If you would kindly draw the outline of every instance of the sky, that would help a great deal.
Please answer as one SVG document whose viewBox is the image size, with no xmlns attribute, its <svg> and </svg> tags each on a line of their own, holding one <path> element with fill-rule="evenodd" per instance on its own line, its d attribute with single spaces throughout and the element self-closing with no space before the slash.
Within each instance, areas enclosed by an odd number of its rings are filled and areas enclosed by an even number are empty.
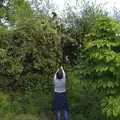
<svg viewBox="0 0 120 120">
<path fill-rule="evenodd" d="M 115 7 L 120 10 L 120 0 L 96 0 L 97 1 L 97 3 L 100 3 L 104 5 L 104 9 L 107 10 L 108 12 L 112 13 L 113 10 L 113 7 Z M 76 6 L 76 0 L 52 0 L 54 4 L 55 3 L 56 4 L 56 7 L 58 12 L 61 12 L 65 8 L 65 3 L 67 3 L 69 1 L 70 4 L 74 6 Z M 90 0 L 90 1 L 93 1 L 93 0 Z M 79 0 L 78 0 L 79 1 Z M 95 1 L 95 0 L 94 0 Z"/>
</svg>

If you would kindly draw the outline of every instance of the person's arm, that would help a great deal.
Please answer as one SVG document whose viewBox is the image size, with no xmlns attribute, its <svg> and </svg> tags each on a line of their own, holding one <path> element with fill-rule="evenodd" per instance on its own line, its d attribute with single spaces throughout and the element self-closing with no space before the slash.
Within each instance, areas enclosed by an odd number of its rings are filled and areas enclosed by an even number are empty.
<svg viewBox="0 0 120 120">
<path fill-rule="evenodd" d="M 61 65 L 61 69 L 63 73 L 63 79 L 66 79 L 65 71 L 64 70 L 62 66 Z"/>
<path fill-rule="evenodd" d="M 56 75 L 59 70 L 58 68 L 54 76 L 54 81 L 56 79 Z"/>
</svg>

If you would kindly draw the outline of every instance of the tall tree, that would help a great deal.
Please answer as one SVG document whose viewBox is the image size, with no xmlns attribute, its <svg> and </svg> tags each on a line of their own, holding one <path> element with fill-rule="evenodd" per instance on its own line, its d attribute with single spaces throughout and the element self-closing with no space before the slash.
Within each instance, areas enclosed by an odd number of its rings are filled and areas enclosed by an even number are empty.
<svg viewBox="0 0 120 120">
<path fill-rule="evenodd" d="M 118 103 L 120 96 L 119 92 L 120 88 L 120 81 L 119 83 L 120 75 L 120 69 L 120 53 L 119 49 L 120 45 L 120 39 L 119 35 L 120 31 L 120 24 L 115 20 L 111 18 L 109 18 L 105 16 L 99 16 L 97 17 L 96 18 L 96 22 L 92 29 L 91 34 L 90 32 L 87 36 L 86 34 L 84 45 L 84 49 L 82 53 L 83 58 L 81 58 L 81 63 L 80 67 L 81 79 L 91 81 L 95 88 L 100 92 L 102 92 L 102 96 L 101 105 L 103 108 L 103 113 L 104 113 L 109 117 L 115 116 L 113 117 L 119 116 L 120 113 L 119 108 L 119 101 Z"/>
</svg>

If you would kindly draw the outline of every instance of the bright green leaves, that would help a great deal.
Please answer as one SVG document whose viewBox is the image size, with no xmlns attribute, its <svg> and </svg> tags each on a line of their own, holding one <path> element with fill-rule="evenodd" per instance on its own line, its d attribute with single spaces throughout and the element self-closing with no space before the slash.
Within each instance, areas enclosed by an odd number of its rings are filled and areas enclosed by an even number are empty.
<svg viewBox="0 0 120 120">
<path fill-rule="evenodd" d="M 99 48 L 97 49 L 101 48 L 105 48 L 110 49 L 113 47 L 116 47 L 120 45 L 120 41 L 116 40 L 112 41 L 99 39 L 97 40 L 96 38 L 96 40 L 88 42 L 87 40 L 85 44 L 86 47 L 85 48 L 86 50 L 91 48 L 94 47 Z"/>
<path fill-rule="evenodd" d="M 113 116 L 114 117 L 120 116 L 120 105 L 119 107 L 120 101 L 120 96 L 115 96 L 117 97 L 108 96 L 110 97 L 105 97 L 102 102 L 102 106 L 104 109 L 103 108 L 103 113 L 104 113 L 109 117 Z"/>
<path fill-rule="evenodd" d="M 0 48 L 0 64 L 5 65 L 5 62 L 7 61 L 7 57 L 6 59 L 7 55 L 7 50 L 2 48 Z"/>
<path fill-rule="evenodd" d="M 25 89 L 29 90 L 29 86 L 30 88 L 30 90 L 35 89 L 40 89 L 40 91 L 44 89 L 45 90 L 44 88 L 48 88 L 52 87 L 48 84 L 50 79 L 51 75 L 52 75 L 57 63 L 60 59 L 59 60 L 60 50 L 60 38 L 58 32 L 57 34 L 57 29 L 55 29 L 56 25 L 46 16 L 42 17 L 42 15 L 34 15 L 34 18 L 28 18 L 23 22 L 17 25 L 17 29 L 13 31 L 13 40 L 11 43 L 11 44 L 16 47 L 12 47 L 16 54 L 14 55 L 19 55 L 19 57 L 20 59 L 22 55 L 22 57 L 21 61 L 18 62 L 16 67 L 12 66 L 12 71 L 17 71 L 18 67 L 20 71 L 22 71 L 24 78 L 23 77 Z M 35 80 L 38 83 L 33 84 Z M 21 63 L 22 65 L 21 67 L 18 63 Z M 29 79 L 29 75 L 31 75 L 31 79 Z M 15 51 L 15 50 L 17 50 L 19 51 Z M 26 87 L 27 85 L 28 89 Z M 29 84 L 27 83 L 30 82 Z M 38 85 L 36 84 L 39 83 Z M 37 77 L 38 75 L 38 79 Z"/>
<path fill-rule="evenodd" d="M 109 18 L 105 16 L 99 17 L 99 15 L 96 19 L 96 23 L 94 27 L 92 28 L 92 32 L 96 34 L 96 38 L 104 39 L 113 40 L 111 39 L 115 40 L 117 38 L 116 35 L 118 33 L 120 33 L 120 28 L 119 30 L 120 26 L 118 23 L 118 22 L 111 18 Z"/>
<path fill-rule="evenodd" d="M 117 87 L 115 88 L 119 87 L 120 85 L 119 81 L 113 81 L 112 78 L 107 77 L 102 79 L 99 78 L 94 84 L 97 84 L 95 86 L 97 87 L 95 88 L 100 88 L 109 89 L 109 91 L 107 91 L 107 94 L 112 93 L 110 94 L 114 94 L 113 91 L 116 92 L 116 89 L 115 90 L 111 88 L 113 88 Z M 103 81 L 104 79 L 104 83 L 103 85 Z"/>
<path fill-rule="evenodd" d="M 24 23 L 24 19 L 25 20 L 29 17 L 31 16 L 32 19 L 33 14 L 32 10 L 28 2 L 24 0 L 16 0 L 18 1 L 14 0 L 10 0 L 9 3 L 9 4 L 8 8 L 7 8 L 9 12 L 8 13 L 8 19 L 11 24 L 14 25 L 18 24 L 23 21 Z"/>
<path fill-rule="evenodd" d="M 5 57 L 7 52 L 6 51 L 5 49 L 0 48 L 0 59 L 1 59 Z"/>
<path fill-rule="evenodd" d="M 57 25 L 51 18 L 41 12 L 39 14 L 33 11 L 27 1 L 23 0 L 10 0 L 9 2 L 9 6 L 7 6 L 9 11 L 9 17 L 8 21 L 9 25 L 6 27 L 0 26 L 0 79 L 0 86 L 7 89 L 8 87 L 12 89 L 12 88 L 17 89 L 17 87 L 21 88 L 21 87 L 28 90 L 26 87 L 33 89 L 35 88 L 48 91 L 51 87 L 49 84 L 54 71 L 59 64 L 60 60 L 60 49 L 61 51 L 60 35 L 57 30 L 58 30 Z M 35 85 L 34 82 L 37 77 L 38 86 L 36 82 Z M 29 74 L 31 77 L 31 79 L 29 79 Z M 30 82 L 30 84 L 27 83 Z M 35 86 L 31 87 L 33 85 Z"/>
<path fill-rule="evenodd" d="M 4 13 L 6 12 L 4 8 L 2 8 L 4 7 L 0 8 L 0 18 L 4 18 L 6 14 Z"/>
<path fill-rule="evenodd" d="M 82 77 L 81 78 L 85 80 L 95 80 L 93 81 L 92 81 L 96 89 L 97 90 L 102 92 L 103 94 L 103 99 L 100 100 L 103 102 L 101 102 L 104 114 L 105 114 L 110 117 L 116 117 L 120 115 L 120 104 L 119 106 L 120 101 L 120 97 L 119 93 L 120 87 L 120 62 L 120 50 L 119 52 L 120 44 L 120 37 L 119 37 L 116 35 L 120 33 L 120 24 L 118 23 L 113 19 L 104 16 L 100 16 L 96 18 L 96 22 L 92 29 L 91 28 L 91 33 L 85 36 L 84 48 L 83 53 L 83 61 L 81 61 L 81 72 L 80 72 Z"/>
</svg>

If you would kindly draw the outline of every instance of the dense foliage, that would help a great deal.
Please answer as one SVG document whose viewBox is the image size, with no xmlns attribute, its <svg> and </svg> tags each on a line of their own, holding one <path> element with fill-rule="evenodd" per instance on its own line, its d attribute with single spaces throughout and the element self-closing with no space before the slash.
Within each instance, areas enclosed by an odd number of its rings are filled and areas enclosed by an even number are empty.
<svg viewBox="0 0 120 120">
<path fill-rule="evenodd" d="M 92 29 L 90 33 L 86 35 L 84 44 L 83 49 L 83 53 L 82 60 L 84 60 L 80 62 L 80 69 L 81 79 L 87 80 L 91 82 L 96 90 L 97 91 L 102 94 L 100 100 L 102 109 L 100 110 L 104 113 L 109 117 L 115 117 L 119 116 L 119 99 L 119 63 L 120 65 L 119 56 L 120 56 L 119 53 L 120 39 L 119 35 L 120 31 L 120 27 L 119 23 L 115 20 L 112 19 L 105 16 L 99 16 L 96 18 L 96 22 Z"/>
<path fill-rule="evenodd" d="M 66 16 L 63 17 L 61 21 L 56 16 L 52 17 L 48 14 L 49 7 L 42 10 L 43 6 L 43 2 L 37 3 L 39 1 L 33 1 L 30 3 L 24 0 L 4 0 L 0 2 L 0 119 L 5 120 L 39 120 L 37 119 L 46 120 L 52 118 L 53 114 L 51 111 L 52 95 L 53 89 L 52 82 L 54 73 L 58 67 L 62 64 L 62 58 L 64 62 L 64 66 L 67 76 L 67 84 L 68 96 L 70 107 L 70 116 L 72 120 L 115 120 L 115 119 L 119 120 L 120 116 L 120 96 L 119 92 L 120 88 L 120 52 L 120 25 L 119 21 L 107 15 L 99 6 L 94 4 L 84 3 L 83 8 L 79 13 L 75 13 L 71 8 L 66 11 Z M 69 62 L 65 62 L 65 58 L 66 54 L 70 60 Z M 36 5 L 42 4 L 40 8 Z"/>
</svg>

